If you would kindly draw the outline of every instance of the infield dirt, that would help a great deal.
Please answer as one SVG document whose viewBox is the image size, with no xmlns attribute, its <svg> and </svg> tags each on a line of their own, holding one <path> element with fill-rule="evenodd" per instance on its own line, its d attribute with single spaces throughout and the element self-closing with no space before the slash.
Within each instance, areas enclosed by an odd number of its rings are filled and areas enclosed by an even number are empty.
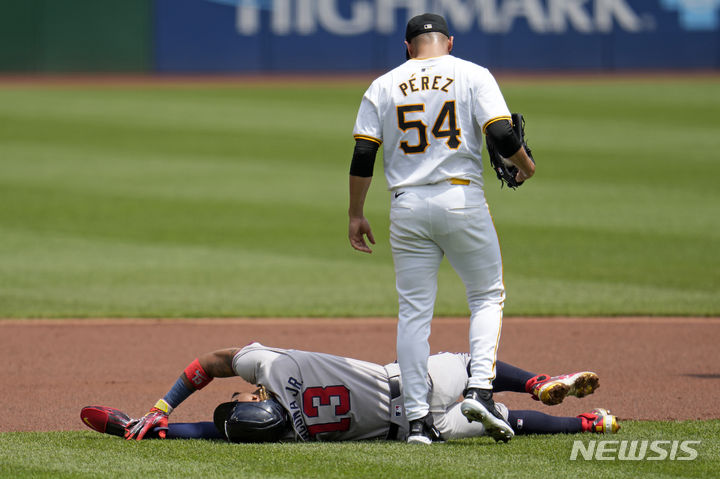
<svg viewBox="0 0 720 479">
<path fill-rule="evenodd" d="M 319 351 L 383 363 L 395 360 L 395 318 L 345 319 L 201 319 L 197 320 L 113 319 L 63 320 L 0 320 L 0 356 L 4 370 L 4 383 L 0 393 L 0 432 L 84 429 L 78 414 L 85 405 L 114 406 L 136 417 L 145 413 L 166 392 L 186 365 L 201 353 L 258 341 L 269 346 Z M 547 407 L 524 394 L 502 393 L 496 397 L 513 409 L 534 409 L 556 415 L 575 415 L 599 407 L 609 408 L 622 419 L 673 420 L 720 418 L 720 352 L 716 346 L 720 333 L 720 318 L 504 318 L 499 358 L 527 370 L 554 375 L 581 370 L 593 370 L 599 374 L 601 386 L 595 394 L 584 399 L 568 398 L 559 406 Z M 171 417 L 176 422 L 210 420 L 215 405 L 228 399 L 232 392 L 253 387 L 238 378 L 217 380 L 188 399 Z M 435 318 L 431 340 L 431 352 L 467 350 L 467 318 Z"/>
</svg>

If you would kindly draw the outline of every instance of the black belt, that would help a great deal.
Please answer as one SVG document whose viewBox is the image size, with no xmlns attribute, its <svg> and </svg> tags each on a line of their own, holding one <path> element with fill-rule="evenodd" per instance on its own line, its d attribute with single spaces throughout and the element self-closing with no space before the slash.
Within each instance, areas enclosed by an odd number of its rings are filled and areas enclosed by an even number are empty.
<svg viewBox="0 0 720 479">
<path fill-rule="evenodd" d="M 400 376 L 392 376 L 388 378 L 391 400 L 398 398 L 401 394 Z M 399 425 L 391 422 L 389 426 L 389 432 L 388 430 L 387 440 L 396 440 L 398 433 L 399 429 Z M 390 411 L 391 417 L 394 411 Z"/>
</svg>

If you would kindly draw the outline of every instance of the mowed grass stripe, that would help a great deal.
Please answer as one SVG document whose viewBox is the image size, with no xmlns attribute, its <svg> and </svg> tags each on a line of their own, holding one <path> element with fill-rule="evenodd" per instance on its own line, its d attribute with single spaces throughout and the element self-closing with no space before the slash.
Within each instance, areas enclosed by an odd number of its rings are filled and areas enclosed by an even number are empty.
<svg viewBox="0 0 720 479">
<path fill-rule="evenodd" d="M 0 89 L 0 317 L 46 316 L 336 316 L 396 315 L 397 307 L 388 237 L 388 204 L 379 156 L 366 210 L 378 242 L 371 257 L 351 251 L 346 238 L 347 176 L 353 141 L 350 133 L 364 85 L 346 85 L 201 88 L 197 87 Z M 720 247 L 720 193 L 714 182 L 720 167 L 706 152 L 719 150 L 720 85 L 707 80 L 561 84 L 509 82 L 504 91 L 511 110 L 526 113 L 528 137 L 539 163 L 538 176 L 518 191 L 501 190 L 491 172 L 486 175 L 486 193 L 502 243 L 507 291 L 506 314 L 628 314 L 719 315 L 720 257 L 711 253 Z M 464 287 L 446 263 L 441 268 L 437 315 L 466 315 Z"/>
</svg>

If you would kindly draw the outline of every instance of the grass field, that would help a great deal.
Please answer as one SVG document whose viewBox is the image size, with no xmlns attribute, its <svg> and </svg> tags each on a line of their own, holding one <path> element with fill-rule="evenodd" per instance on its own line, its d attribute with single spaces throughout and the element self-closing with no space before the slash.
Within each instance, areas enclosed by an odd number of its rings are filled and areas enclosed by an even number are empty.
<svg viewBox="0 0 720 479">
<path fill-rule="evenodd" d="M 365 83 L 246 86 L 21 87 L 0 86 L 0 317 L 395 316 L 396 308 L 393 268 L 388 246 L 388 201 L 379 165 L 366 209 L 378 242 L 371 257 L 352 252 L 346 240 L 347 174 L 353 143 L 350 130 Z M 720 315 L 720 191 L 714 178 L 719 177 L 720 83 L 714 79 L 552 82 L 513 81 L 501 84 L 511 109 L 525 113 L 529 140 L 538 163 L 538 176 L 518 191 L 500 190 L 496 179 L 486 176 L 486 190 L 503 248 L 508 315 Z M 696 461 L 569 461 L 573 441 L 596 436 L 521 437 L 504 446 L 483 438 L 418 449 L 386 442 L 244 446 L 199 441 L 130 443 L 88 432 L 0 433 L 0 477 L 414 477 L 712 477 L 720 467 L 718 421 L 670 423 L 626 421 L 617 440 L 701 440 Z M 441 274 L 438 315 L 466 314 L 463 286 L 446 263 Z"/>
<path fill-rule="evenodd" d="M 0 87 L 0 317 L 187 316 L 394 316 L 397 307 L 388 238 L 388 201 L 381 169 L 377 169 L 366 211 L 379 242 L 372 257 L 351 251 L 346 238 L 347 181 L 354 118 L 365 83 L 201 87 Z M 720 83 L 714 79 L 580 81 L 564 83 L 513 81 L 502 83 L 509 106 L 526 114 L 528 137 L 539 165 L 537 177 L 518 191 L 500 190 L 496 179 L 487 177 L 486 191 L 503 247 L 508 315 L 720 315 L 720 190 L 716 183 L 720 168 L 714 152 L 720 151 Z M 463 287 L 446 262 L 441 273 L 438 315 L 458 315 L 466 313 Z"/>
<path fill-rule="evenodd" d="M 638 449 L 642 441 L 670 441 L 657 447 L 666 451 L 664 460 L 618 461 L 619 443 L 607 447 L 617 452 L 604 453 L 605 460 L 585 460 L 579 453 L 574 461 L 570 459 L 574 441 L 581 440 L 586 448 L 590 441 L 603 437 L 591 435 L 527 436 L 516 438 L 508 444 L 496 444 L 489 438 L 461 440 L 425 447 L 390 442 L 241 445 L 195 440 L 126 442 L 120 439 L 91 432 L 9 433 L 0 435 L 0 476 L 17 478 L 34 477 L 187 477 L 308 478 L 319 477 L 352 478 L 388 477 L 407 478 L 481 478 L 553 477 L 624 478 L 651 477 L 656 478 L 715 477 L 720 464 L 720 439 L 717 434 L 720 421 L 700 422 L 624 422 L 622 435 L 612 436 L 613 440 L 638 441 Z M 701 441 L 690 446 L 698 453 L 694 460 L 677 460 L 691 456 L 678 447 L 672 454 L 672 441 Z M 661 457 L 662 453 L 647 449 L 645 457 Z"/>
</svg>

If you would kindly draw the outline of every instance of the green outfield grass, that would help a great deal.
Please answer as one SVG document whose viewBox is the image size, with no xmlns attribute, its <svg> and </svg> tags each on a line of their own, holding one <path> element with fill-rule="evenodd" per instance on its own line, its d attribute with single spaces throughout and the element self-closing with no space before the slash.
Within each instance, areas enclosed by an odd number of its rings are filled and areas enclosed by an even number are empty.
<svg viewBox="0 0 720 479">
<path fill-rule="evenodd" d="M 388 199 L 380 167 L 365 209 L 378 241 L 371 257 L 352 251 L 346 239 L 347 182 L 354 119 L 365 83 L 198 87 L 0 87 L 0 317 L 189 316 L 394 316 L 397 307 L 388 237 Z M 486 191 L 503 247 L 508 315 L 720 315 L 720 161 L 720 82 L 714 79 L 557 82 L 501 81 L 510 109 L 526 114 L 528 137 L 538 162 L 537 177 L 517 191 L 500 190 L 496 179 L 487 177 Z M 463 286 L 446 263 L 441 271 L 438 315 L 466 314 Z"/>
<path fill-rule="evenodd" d="M 0 476 L 17 478 L 34 477 L 68 478 L 73 477 L 245 477 L 304 478 L 323 477 L 367 479 L 372 477 L 417 478 L 536 478 L 540 477 L 621 478 L 651 477 L 656 478 L 715 477 L 720 465 L 720 440 L 717 433 L 720 421 L 672 422 L 624 422 L 620 435 L 602 436 L 589 434 L 517 437 L 507 444 L 496 444 L 490 437 L 455 441 L 428 447 L 386 442 L 241 445 L 198 440 L 125 442 L 119 438 L 88 432 L 16 433 L 0 433 Z M 637 452 L 642 441 L 649 441 L 643 460 L 629 461 L 612 460 L 618 457 L 619 444 L 606 446 L 603 460 L 585 460 L 579 453 L 574 461 L 570 459 L 574 441 L 580 440 L 586 449 L 592 440 L 638 441 Z M 678 446 L 682 441 L 701 441 L 685 446 L 696 450 L 695 460 L 677 460 L 691 457 Z M 669 442 L 655 446 L 665 451 L 665 460 L 656 460 L 662 453 L 652 452 L 649 445 L 654 440 Z M 678 445 L 672 452 L 674 440 Z"/>
</svg>

